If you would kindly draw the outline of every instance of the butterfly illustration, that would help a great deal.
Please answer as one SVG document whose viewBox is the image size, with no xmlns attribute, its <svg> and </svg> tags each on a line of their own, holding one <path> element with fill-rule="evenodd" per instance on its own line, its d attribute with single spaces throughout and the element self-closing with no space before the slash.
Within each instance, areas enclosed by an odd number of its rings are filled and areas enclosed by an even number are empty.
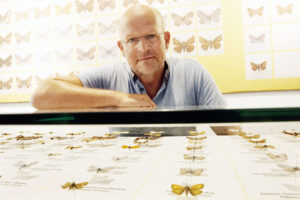
<svg viewBox="0 0 300 200">
<path fill-rule="evenodd" d="M 123 6 L 126 7 L 127 7 L 132 4 L 138 4 L 139 2 L 139 0 L 123 0 Z"/>
<path fill-rule="evenodd" d="M 259 36 L 255 36 L 251 34 L 249 34 L 249 37 L 250 43 L 254 44 L 257 43 L 263 43 L 265 38 L 265 33 L 260 34 Z"/>
<path fill-rule="evenodd" d="M 3 24 L 1 23 L 6 23 L 6 24 L 10 23 L 10 20 L 11 12 L 9 9 L 4 15 L 0 15 L 0 23 Z"/>
<path fill-rule="evenodd" d="M 77 184 L 74 182 L 70 183 L 72 182 L 68 182 L 66 183 L 62 186 L 60 186 L 64 189 L 68 188 L 69 190 L 74 189 L 72 190 L 77 189 L 82 189 L 86 184 L 87 186 L 88 182 L 77 183 Z"/>
<path fill-rule="evenodd" d="M 196 136 L 201 135 L 205 133 L 205 131 L 198 132 L 196 131 L 189 131 L 189 134 L 193 136 Z"/>
<path fill-rule="evenodd" d="M 146 0 L 149 5 L 150 3 L 150 5 L 154 2 L 156 1 L 162 3 L 160 4 L 164 3 L 165 0 Z"/>
<path fill-rule="evenodd" d="M 56 15 L 59 16 L 65 14 L 65 15 L 69 15 L 71 12 L 72 6 L 72 2 L 67 3 L 65 6 L 62 7 L 56 4 L 55 3 L 55 7 Z"/>
<path fill-rule="evenodd" d="M 127 145 L 122 145 L 122 148 L 126 149 L 126 148 L 130 150 L 131 149 L 135 149 L 140 147 L 140 145 L 131 146 Z"/>
<path fill-rule="evenodd" d="M 255 62 L 250 62 L 251 68 L 253 71 L 258 71 L 262 70 L 262 71 L 266 69 L 267 61 L 263 61 L 263 62 L 259 64 L 253 63 Z"/>
<path fill-rule="evenodd" d="M 184 155 L 184 159 L 189 160 L 195 161 L 196 160 L 203 160 L 206 158 L 203 156 L 196 156 L 192 155 L 194 156 L 186 154 Z"/>
<path fill-rule="evenodd" d="M 6 81 L 1 81 L 0 79 L 0 87 L 1 91 L 3 89 L 11 89 L 12 85 L 12 83 L 13 79 L 11 78 Z"/>
<path fill-rule="evenodd" d="M 262 16 L 263 14 L 264 7 L 262 6 L 256 9 L 250 8 L 247 9 L 247 10 L 250 17 L 253 17 L 257 15 L 258 16 Z"/>
<path fill-rule="evenodd" d="M 28 9 L 27 11 L 21 12 L 16 11 L 14 12 L 16 21 L 20 21 L 22 19 L 28 19 L 29 17 L 29 15 L 30 13 Z"/>
<path fill-rule="evenodd" d="M 197 176 L 200 176 L 202 174 L 203 170 L 203 169 L 200 168 L 193 170 L 194 169 L 180 168 L 180 174 L 183 175 L 189 174 Z"/>
<path fill-rule="evenodd" d="M 255 148 L 260 149 L 264 149 L 271 148 L 269 149 L 274 149 L 276 148 L 272 145 L 268 145 L 264 144 L 265 145 L 258 145 L 258 144 L 253 147 Z"/>
<path fill-rule="evenodd" d="M 77 32 L 77 36 L 81 37 L 87 34 L 88 35 L 93 35 L 94 33 L 94 25 L 96 24 L 92 23 L 87 26 L 88 27 L 83 28 L 81 25 L 77 24 L 76 26 Z"/>
<path fill-rule="evenodd" d="M 265 143 L 266 141 L 266 139 L 256 140 L 249 139 L 248 141 L 251 143 L 260 144 L 258 143 L 262 144 L 260 143 Z"/>
<path fill-rule="evenodd" d="M 220 43 L 222 40 L 222 36 L 220 33 L 220 35 L 215 38 L 216 39 L 210 40 L 206 39 L 203 37 L 199 36 L 199 40 L 201 44 L 201 48 L 204 50 L 213 49 L 217 50 L 218 49 L 221 47 L 221 43 Z"/>
<path fill-rule="evenodd" d="M 81 148 L 83 146 L 68 146 L 64 149 L 70 149 L 71 150 Z"/>
<path fill-rule="evenodd" d="M 51 8 L 49 4 L 48 6 L 42 9 L 40 9 L 36 7 L 34 7 L 35 18 L 45 17 L 49 17 L 50 16 Z"/>
<path fill-rule="evenodd" d="M 15 57 L 16 65 L 20 66 L 21 65 L 30 65 L 32 56 L 32 54 L 29 54 L 23 58 L 17 55 L 15 55 Z"/>
<path fill-rule="evenodd" d="M 31 32 L 30 31 L 28 32 L 23 35 L 20 34 L 16 32 L 15 34 L 15 38 L 17 43 L 26 42 L 28 42 L 30 40 Z"/>
<path fill-rule="evenodd" d="M 183 51 L 183 52 L 187 51 L 185 52 L 191 52 L 195 49 L 194 48 L 195 37 L 193 36 L 189 38 L 186 42 L 184 41 L 185 42 L 180 42 L 178 39 L 174 38 L 173 37 L 174 50 L 175 52 L 180 53 Z"/>
<path fill-rule="evenodd" d="M 298 132 L 294 129 L 289 129 L 291 130 L 283 130 L 283 133 L 289 135 L 297 137 L 300 136 L 300 132 Z"/>
<path fill-rule="evenodd" d="M 65 135 L 72 135 L 70 136 L 81 135 L 85 133 L 83 132 L 75 133 L 71 132 L 73 133 L 68 133 Z"/>
<path fill-rule="evenodd" d="M 7 35 L 3 37 L 1 35 L 0 38 L 0 45 L 2 45 L 4 43 L 10 44 L 12 35 L 12 33 L 8 33 Z"/>
<path fill-rule="evenodd" d="M 100 168 L 93 165 L 91 165 L 88 169 L 87 171 L 91 172 L 102 173 L 108 172 L 113 169 L 114 169 L 114 167 L 110 167 Z"/>
<path fill-rule="evenodd" d="M 77 9 L 77 13 L 80 13 L 86 11 L 92 12 L 93 10 L 93 8 L 94 0 L 90 0 L 84 4 L 85 3 L 83 3 L 78 0 L 75 1 L 75 2 Z"/>
<path fill-rule="evenodd" d="M 202 146 L 195 146 L 191 147 L 186 147 L 187 150 L 193 150 L 194 151 L 199 150 L 203 148 Z"/>
<path fill-rule="evenodd" d="M 115 46 L 111 48 L 107 48 L 103 46 L 99 46 L 99 51 L 100 59 L 103 58 L 110 57 L 114 57 L 114 58 L 118 56 L 118 47 Z"/>
<path fill-rule="evenodd" d="M 16 76 L 16 80 L 18 88 L 21 88 L 19 89 L 24 88 L 29 88 L 31 85 L 32 80 L 32 76 L 31 76 L 26 79 L 21 79 L 17 77 Z"/>
<path fill-rule="evenodd" d="M 11 63 L 12 57 L 12 55 L 9 55 L 8 57 L 4 59 L 0 58 L 0 67 L 5 66 L 9 67 L 10 65 L 11 67 L 12 61 Z"/>
<path fill-rule="evenodd" d="M 293 10 L 293 4 L 291 3 L 289 4 L 285 7 L 281 6 L 282 5 L 278 5 L 276 6 L 278 15 L 288 14 L 292 14 Z"/>
<path fill-rule="evenodd" d="M 174 13 L 171 14 L 172 21 L 173 19 L 174 21 L 174 25 L 176 26 L 180 26 L 185 24 L 186 25 L 191 25 L 192 23 L 192 19 L 194 15 L 194 13 L 192 12 L 190 12 L 188 13 L 182 17 Z"/>
<path fill-rule="evenodd" d="M 95 54 L 94 56 L 95 51 L 95 47 L 92 47 L 92 48 L 87 51 L 87 52 L 82 51 L 81 49 L 77 49 L 77 56 L 78 60 L 91 60 L 95 58 Z"/>
<path fill-rule="evenodd" d="M 98 24 L 100 34 L 111 33 L 116 33 L 118 29 L 118 23 L 116 19 L 115 21 L 113 21 L 110 25 L 106 26 L 106 25 L 100 22 Z"/>
<path fill-rule="evenodd" d="M 106 7 L 111 7 L 109 8 L 114 9 L 116 5 L 115 0 L 98 0 L 99 5 L 99 9 L 102 11 L 106 9 Z"/>
<path fill-rule="evenodd" d="M 54 31 L 56 34 L 56 38 L 57 36 L 62 38 L 63 39 L 67 39 L 71 37 L 72 33 L 72 24 L 69 25 L 65 27 L 55 27 L 55 31 Z"/>
<path fill-rule="evenodd" d="M 189 186 L 184 186 L 173 184 L 171 185 L 172 191 L 173 193 L 179 195 L 180 195 L 185 192 L 186 196 L 187 196 L 189 192 L 191 195 L 196 196 L 202 193 L 202 192 L 201 188 L 202 190 L 204 186 L 204 184 L 200 184 Z"/>
<path fill-rule="evenodd" d="M 210 24 L 212 22 L 218 23 L 220 20 L 221 10 L 222 9 L 218 8 L 215 10 L 210 14 L 209 15 L 200 10 L 198 11 L 199 21 L 202 24 L 204 24 L 208 22 Z"/>
</svg>

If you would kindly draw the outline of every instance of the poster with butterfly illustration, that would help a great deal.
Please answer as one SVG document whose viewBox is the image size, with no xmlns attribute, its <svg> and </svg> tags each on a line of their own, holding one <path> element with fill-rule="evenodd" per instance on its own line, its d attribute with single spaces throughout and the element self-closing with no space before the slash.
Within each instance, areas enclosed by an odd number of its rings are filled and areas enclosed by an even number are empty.
<svg viewBox="0 0 300 200">
<path fill-rule="evenodd" d="M 300 0 L 230 0 L 226 1 L 222 0 L 95 0 L 28 0 L 25 4 L 14 1 L 2 0 L 0 4 L 0 102 L 10 102 L 29 101 L 32 93 L 43 79 L 60 75 L 76 74 L 87 69 L 98 67 L 115 62 L 124 62 L 125 60 L 117 46 L 117 42 L 120 38 L 118 31 L 118 19 L 124 10 L 135 4 L 144 4 L 158 9 L 161 13 L 166 30 L 171 33 L 170 45 L 166 55 L 170 57 L 190 58 L 198 60 L 212 75 L 221 91 L 225 93 L 255 91 L 286 90 L 300 89 L 300 49 Z"/>
</svg>

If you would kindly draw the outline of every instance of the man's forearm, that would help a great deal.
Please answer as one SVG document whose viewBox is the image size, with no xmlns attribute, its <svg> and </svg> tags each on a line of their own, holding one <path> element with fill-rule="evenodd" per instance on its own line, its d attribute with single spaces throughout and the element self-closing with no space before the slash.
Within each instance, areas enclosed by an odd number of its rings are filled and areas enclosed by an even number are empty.
<svg viewBox="0 0 300 200">
<path fill-rule="evenodd" d="M 39 109 L 66 108 L 94 108 L 101 107 L 118 106 L 120 97 L 125 94 L 116 91 L 96 89 L 92 88 L 86 88 L 62 81 L 53 79 L 48 79 L 42 83 L 42 84 L 37 90 L 32 97 L 31 103 L 35 107 Z"/>
</svg>

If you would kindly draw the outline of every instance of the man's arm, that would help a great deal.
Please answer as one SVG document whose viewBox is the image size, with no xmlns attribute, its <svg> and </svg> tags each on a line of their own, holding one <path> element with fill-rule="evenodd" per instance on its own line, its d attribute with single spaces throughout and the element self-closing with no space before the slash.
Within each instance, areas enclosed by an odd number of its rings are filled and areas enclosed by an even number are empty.
<svg viewBox="0 0 300 200">
<path fill-rule="evenodd" d="M 89 108 L 112 107 L 156 107 L 155 103 L 150 99 L 148 95 L 134 94 L 129 94 L 117 91 L 92 88 L 84 88 L 79 78 L 75 75 L 70 75 L 65 77 L 60 77 L 44 80 L 32 96 L 31 102 L 34 107 L 40 109 L 65 108 Z"/>
</svg>

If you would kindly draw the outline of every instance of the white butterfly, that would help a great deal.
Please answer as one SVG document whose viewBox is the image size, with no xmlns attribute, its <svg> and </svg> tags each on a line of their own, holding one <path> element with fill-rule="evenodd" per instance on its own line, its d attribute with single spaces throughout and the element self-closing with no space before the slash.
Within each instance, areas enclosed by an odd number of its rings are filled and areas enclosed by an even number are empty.
<svg viewBox="0 0 300 200">
<path fill-rule="evenodd" d="M 215 10 L 210 14 L 207 14 L 200 10 L 198 11 L 199 21 L 202 24 L 204 24 L 208 22 L 210 24 L 212 22 L 218 23 L 220 20 L 221 10 L 222 9 L 218 8 Z"/>
</svg>

